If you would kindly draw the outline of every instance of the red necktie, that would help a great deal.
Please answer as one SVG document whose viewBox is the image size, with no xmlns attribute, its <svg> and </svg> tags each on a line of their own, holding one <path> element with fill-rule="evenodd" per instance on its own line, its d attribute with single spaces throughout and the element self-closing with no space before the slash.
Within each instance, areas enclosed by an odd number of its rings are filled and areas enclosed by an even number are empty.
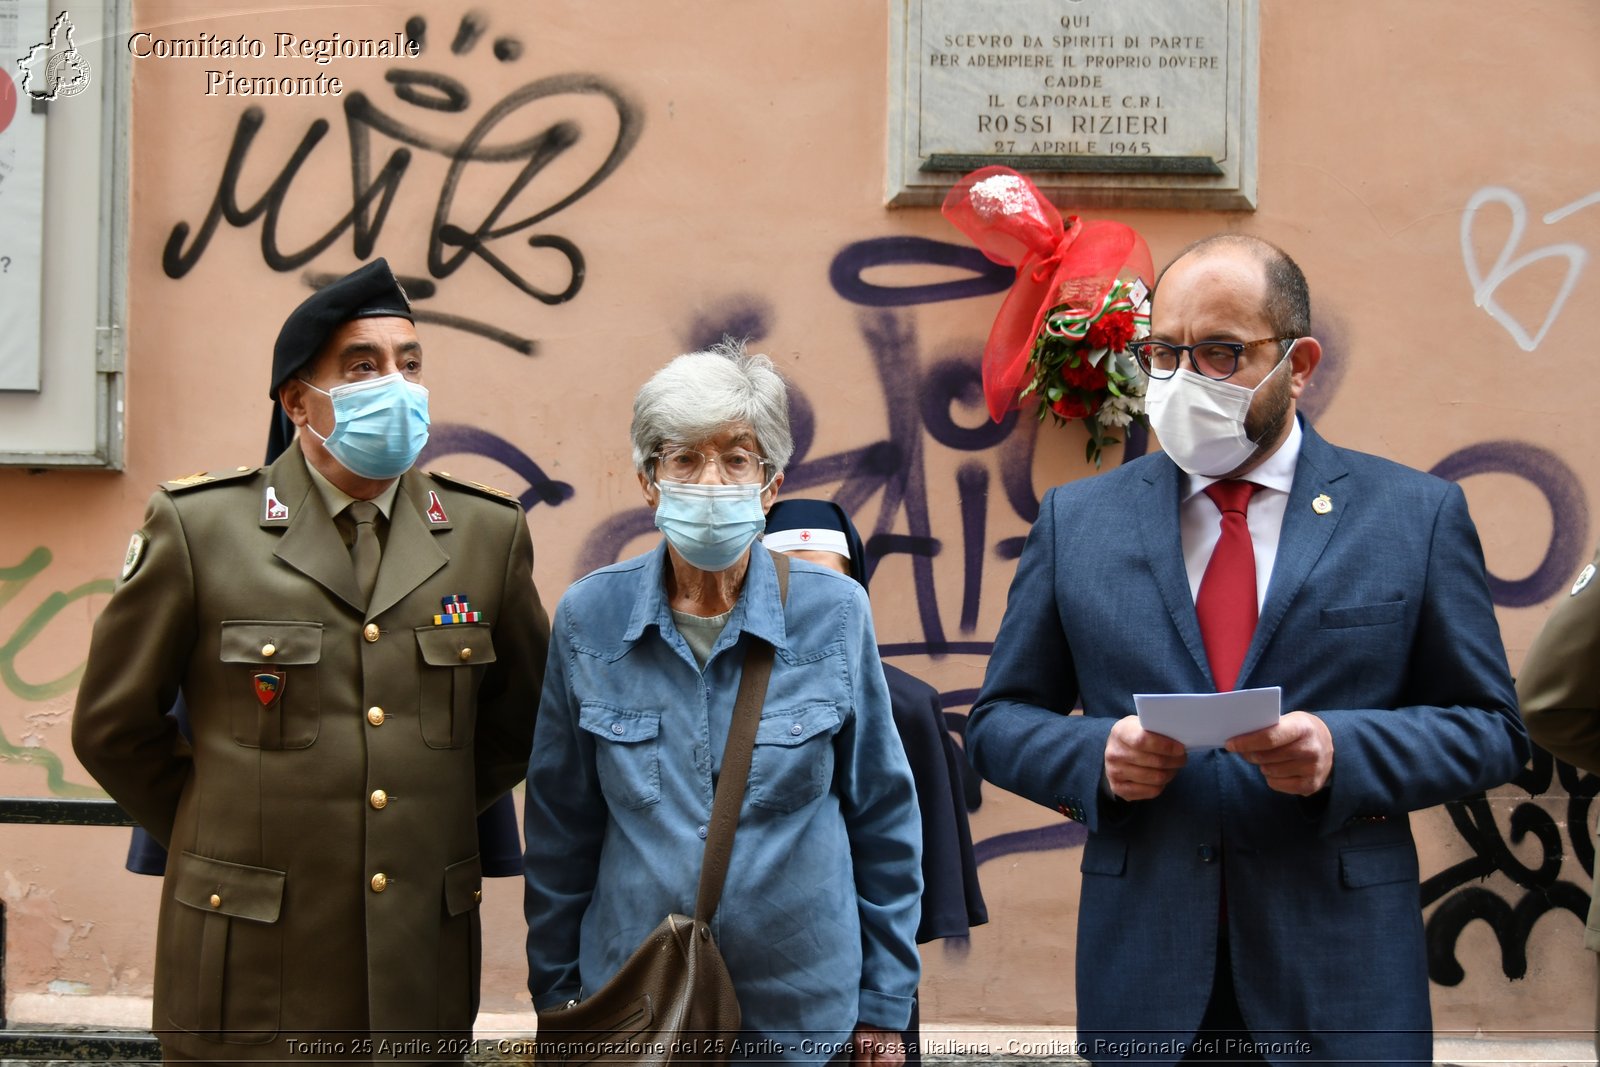
<svg viewBox="0 0 1600 1067">
<path fill-rule="evenodd" d="M 1196 611 L 1211 670 L 1218 692 L 1233 691 L 1258 619 L 1255 558 L 1245 513 L 1257 484 L 1232 479 L 1215 483 L 1204 490 L 1221 512 L 1221 533 L 1204 573 L 1196 600 Z"/>
</svg>

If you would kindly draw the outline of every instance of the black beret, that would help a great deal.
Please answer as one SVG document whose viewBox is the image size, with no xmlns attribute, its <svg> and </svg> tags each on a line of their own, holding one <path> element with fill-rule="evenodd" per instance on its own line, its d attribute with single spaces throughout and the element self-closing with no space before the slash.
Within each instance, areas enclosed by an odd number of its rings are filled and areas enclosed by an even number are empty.
<svg viewBox="0 0 1600 1067">
<path fill-rule="evenodd" d="M 318 290 L 298 306 L 286 319 L 275 344 L 269 397 L 276 400 L 280 386 L 302 366 L 316 356 L 332 333 L 345 322 L 367 317 L 399 317 L 414 321 L 409 301 L 384 258 L 380 257 Z"/>
</svg>

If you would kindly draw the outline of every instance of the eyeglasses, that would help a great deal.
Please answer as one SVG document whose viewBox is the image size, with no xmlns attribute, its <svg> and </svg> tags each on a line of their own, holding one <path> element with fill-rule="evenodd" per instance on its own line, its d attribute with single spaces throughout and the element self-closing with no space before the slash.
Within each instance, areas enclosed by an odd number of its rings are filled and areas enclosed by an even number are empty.
<svg viewBox="0 0 1600 1067">
<path fill-rule="evenodd" d="M 1205 341 L 1190 345 L 1176 345 L 1158 341 L 1134 341 L 1127 346 L 1143 371 L 1153 379 L 1166 379 L 1172 377 L 1180 366 L 1184 353 L 1188 354 L 1192 366 L 1201 375 L 1216 380 L 1224 380 L 1236 373 L 1241 356 L 1246 349 L 1267 344 L 1298 340 L 1292 336 L 1280 336 L 1245 342 Z"/>
<path fill-rule="evenodd" d="M 665 449 L 651 454 L 650 458 L 656 461 L 657 476 L 664 481 L 690 483 L 698 481 L 708 460 L 714 460 L 725 482 L 732 484 L 764 484 L 770 477 L 771 463 L 756 453 L 740 448 L 733 448 L 708 456 L 696 449 L 683 446 Z"/>
</svg>

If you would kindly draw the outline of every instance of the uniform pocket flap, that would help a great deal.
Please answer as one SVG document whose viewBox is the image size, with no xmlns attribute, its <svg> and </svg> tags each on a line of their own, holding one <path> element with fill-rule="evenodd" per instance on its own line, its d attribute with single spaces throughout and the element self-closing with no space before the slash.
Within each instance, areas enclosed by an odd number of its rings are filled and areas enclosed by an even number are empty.
<svg viewBox="0 0 1600 1067">
<path fill-rule="evenodd" d="M 1325 629 L 1353 627 L 1396 623 L 1402 620 L 1406 604 L 1404 600 L 1342 607 L 1322 608 L 1320 615 L 1320 626 Z"/>
<path fill-rule="evenodd" d="M 246 663 L 256 665 L 303 665 L 317 663 L 321 657 L 323 627 L 320 623 L 300 621 L 239 621 L 222 621 L 220 640 L 220 660 L 226 663 Z"/>
<path fill-rule="evenodd" d="M 280 914 L 286 876 L 284 872 L 223 861 L 183 851 L 176 859 L 174 866 L 174 896 L 181 903 L 200 910 L 265 923 L 277 922 Z"/>
<path fill-rule="evenodd" d="M 1347 888 L 1358 888 L 1407 881 L 1417 883 L 1419 872 L 1418 861 L 1414 850 L 1408 843 L 1386 846 L 1341 850 L 1340 855 L 1341 881 Z"/>
<path fill-rule="evenodd" d="M 1119 837 L 1106 837 L 1099 835 L 1091 835 L 1085 843 L 1080 869 L 1083 873 L 1116 876 L 1122 876 L 1125 872 L 1127 845 L 1126 840 Z"/>
<path fill-rule="evenodd" d="M 494 663 L 496 658 L 489 625 L 480 622 L 432 627 L 418 627 L 416 631 L 421 657 L 427 665 L 438 667 L 458 667 Z"/>
<path fill-rule="evenodd" d="M 613 742 L 630 743 L 651 740 L 659 735 L 660 714 L 652 712 L 628 711 L 600 703 L 586 702 L 580 706 L 579 727 L 597 736 Z"/>
<path fill-rule="evenodd" d="M 801 744 L 821 733 L 834 731 L 843 721 L 834 703 L 819 703 L 795 709 L 769 713 L 763 716 L 758 724 L 755 744 L 792 746 Z"/>
<path fill-rule="evenodd" d="M 482 874 L 480 856 L 475 855 L 467 859 L 453 864 L 445 869 L 444 884 L 445 904 L 448 915 L 457 916 L 478 907 L 481 901 Z"/>
</svg>

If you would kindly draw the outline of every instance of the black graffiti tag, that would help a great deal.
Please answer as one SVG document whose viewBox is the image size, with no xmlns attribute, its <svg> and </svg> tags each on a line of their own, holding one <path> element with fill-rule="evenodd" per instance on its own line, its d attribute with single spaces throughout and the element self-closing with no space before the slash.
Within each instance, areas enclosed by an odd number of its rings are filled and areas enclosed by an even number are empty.
<svg viewBox="0 0 1600 1067">
<path fill-rule="evenodd" d="M 380 109 L 362 92 L 351 93 L 344 104 L 350 171 L 350 207 L 321 234 L 298 249 L 284 249 L 280 235 L 288 196 L 309 159 L 332 127 L 326 119 L 314 119 L 276 176 L 253 202 L 245 203 L 240 190 L 252 146 L 266 119 L 262 108 L 252 106 L 241 113 L 213 200 L 198 228 L 180 220 L 170 233 L 162 254 L 162 268 L 170 278 L 182 278 L 200 261 L 222 221 L 241 230 L 260 221 L 261 259 L 271 270 L 286 272 L 308 265 L 349 231 L 354 257 L 364 260 L 374 253 L 396 195 L 417 150 L 443 156 L 451 162 L 440 188 L 425 247 L 428 274 L 442 281 L 475 256 L 523 294 L 548 305 L 571 300 L 582 287 L 585 267 L 582 253 L 572 241 L 555 233 L 531 233 L 524 240 L 528 248 L 553 251 L 563 259 L 566 282 L 554 287 L 538 286 L 493 246 L 527 232 L 589 194 L 613 174 L 635 146 L 642 130 L 642 112 L 621 90 L 598 76 L 578 73 L 541 78 L 512 91 L 487 110 L 459 142 L 411 125 Z M 537 177 L 581 141 L 584 127 L 574 118 L 557 119 L 526 136 L 495 144 L 490 137 L 537 104 L 566 97 L 594 97 L 606 102 L 616 117 L 616 130 L 606 155 L 578 184 L 521 217 L 505 218 L 512 204 Z M 425 72 L 391 71 L 389 77 L 401 99 L 426 109 L 455 111 L 466 100 L 454 92 L 455 80 Z M 469 169 L 519 162 L 518 168 L 494 167 L 506 184 L 479 218 L 466 219 L 457 196 Z M 374 174 L 373 133 L 399 142 Z M 418 87 L 434 89 L 432 97 Z"/>
</svg>

